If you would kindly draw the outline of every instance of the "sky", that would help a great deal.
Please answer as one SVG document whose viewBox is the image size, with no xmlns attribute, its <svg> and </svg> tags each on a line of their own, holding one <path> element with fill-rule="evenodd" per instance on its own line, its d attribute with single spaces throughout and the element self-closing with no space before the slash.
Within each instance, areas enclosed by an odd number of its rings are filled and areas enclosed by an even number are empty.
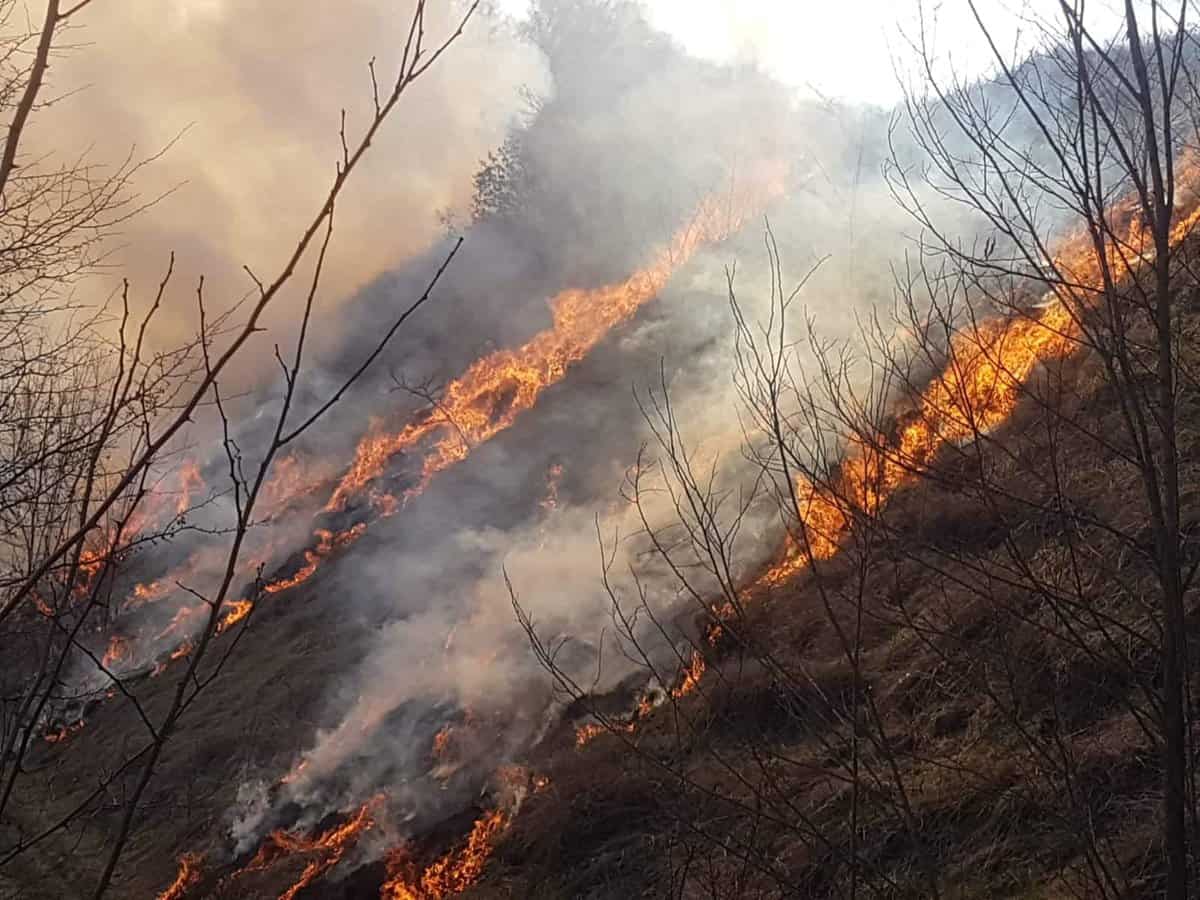
<svg viewBox="0 0 1200 900">
<path fill-rule="evenodd" d="M 911 56 L 911 41 L 920 34 L 920 8 L 934 38 L 934 56 L 963 75 L 978 76 L 987 70 L 992 55 L 965 0 L 714 0 L 644 0 L 651 20 L 696 55 L 722 61 L 754 59 L 783 81 L 834 99 L 890 106 L 903 96 L 896 70 L 904 71 Z M 1059 0 L 979 0 L 977 7 L 1005 51 L 1028 46 L 1029 21 L 1043 21 L 1054 14 Z M 1108 35 L 1119 22 L 1116 0 L 1091 0 L 1087 5 L 1089 19 Z M 518 17 L 528 8 L 529 0 L 499 0 L 499 7 Z"/>
</svg>

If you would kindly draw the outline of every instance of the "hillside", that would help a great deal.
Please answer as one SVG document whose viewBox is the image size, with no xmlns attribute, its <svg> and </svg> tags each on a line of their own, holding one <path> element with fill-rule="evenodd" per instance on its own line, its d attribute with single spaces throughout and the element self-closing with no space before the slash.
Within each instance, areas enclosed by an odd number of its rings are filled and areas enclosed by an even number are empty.
<svg viewBox="0 0 1200 900">
<path fill-rule="evenodd" d="M 1144 486 L 1123 442 L 1121 412 L 1096 354 L 1081 350 L 1034 372 L 1035 389 L 991 435 L 982 451 L 946 446 L 920 482 L 900 487 L 868 530 L 851 536 L 816 574 L 801 572 L 735 617 L 737 634 L 705 650 L 710 665 L 696 690 L 638 717 L 627 731 L 624 718 L 578 750 L 562 748 L 538 760 L 551 786 L 528 800 L 473 897 L 850 897 L 855 877 L 863 895 L 1046 898 L 1100 896 L 1097 880 L 1123 898 L 1163 896 L 1159 807 L 1150 800 L 1162 778 L 1160 750 L 1147 734 L 1155 714 L 1147 687 L 1162 679 L 1152 600 L 1156 590 Z M 1200 497 L 1200 387 L 1190 376 L 1200 359 L 1200 312 L 1191 276 L 1179 275 L 1173 290 L 1180 337 L 1179 436 L 1182 497 Z M 1188 609 L 1189 634 L 1198 625 L 1194 602 Z M 846 638 L 859 654 L 858 678 Z M 1189 538 L 1190 566 L 1200 550 Z M 854 771 L 864 775 L 855 798 Z"/>
<path fill-rule="evenodd" d="M 142 314 L 121 279 L 107 306 L 74 305 L 136 200 L 134 156 L 114 172 L 17 154 L 26 117 L 41 113 L 66 24 L 92 7 L 47 0 L 42 29 L 12 36 L 12 58 L 34 62 L 0 75 L 12 111 L 0 173 L 0 264 L 9 259 L 17 312 L 0 316 L 0 408 L 0 899 L 305 900 L 883 898 L 1186 899 L 1200 890 L 1200 763 L 1197 577 L 1200 572 L 1200 39 L 1161 16 L 1089 17 L 1065 3 L 1045 22 L 973 14 L 966 23 L 987 64 L 945 69 L 930 22 L 917 16 L 892 110 L 826 98 L 737 53 L 694 48 L 639 0 L 535 0 L 512 16 L 490 3 L 409 6 L 406 39 L 381 0 L 362 0 L 352 17 L 300 14 L 296 41 L 377 37 L 399 56 L 383 81 L 371 61 L 365 106 L 333 131 L 333 177 L 308 217 L 260 226 L 285 247 L 277 270 L 246 266 L 251 288 L 239 299 L 170 261 Z M 239 110 L 279 120 L 263 170 L 308 153 L 250 44 L 229 46 L 240 20 L 221 3 L 171 22 L 198 43 L 182 66 L 247 94 Z M 410 128 L 481 140 L 483 159 L 462 141 L 402 170 L 386 156 L 341 193 L 396 107 Z M 420 198 L 436 228 L 383 211 L 383 184 Z M 198 330 L 153 320 L 182 291 Z M 335 73 L 311 69 L 306 85 L 323 104 Z M 1001 32 L 1018 21 L 1033 28 L 1004 50 Z M 494 61 L 506 78 L 477 78 Z"/>
</svg>

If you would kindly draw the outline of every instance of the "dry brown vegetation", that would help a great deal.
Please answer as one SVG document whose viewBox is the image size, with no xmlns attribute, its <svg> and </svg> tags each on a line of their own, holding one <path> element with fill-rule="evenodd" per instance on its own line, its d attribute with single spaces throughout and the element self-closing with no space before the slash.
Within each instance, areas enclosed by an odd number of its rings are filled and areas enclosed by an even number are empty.
<svg viewBox="0 0 1200 900">
<path fill-rule="evenodd" d="M 887 804 L 861 803 L 856 842 L 861 864 L 875 868 L 884 885 L 870 894 L 928 897 L 930 872 L 944 897 L 1095 897 L 1088 870 L 1088 843 L 1103 844 L 1125 897 L 1154 897 L 1163 894 L 1158 806 L 1162 764 L 1134 715 L 1143 700 L 1138 683 L 1162 681 L 1161 657 L 1131 642 L 1122 666 L 1107 657 L 1105 619 L 1139 631 L 1153 619 L 1154 569 L 1115 534 L 1098 528 L 1085 533 L 1047 507 L 1056 482 L 1093 517 L 1145 535 L 1145 498 L 1136 471 L 1078 430 L 1054 428 L 1062 412 L 1025 400 L 977 461 L 950 447 L 937 460 L 928 478 L 899 490 L 887 506 L 868 564 L 846 552 L 823 569 L 821 589 L 804 573 L 747 609 L 740 624 L 747 643 L 719 654 L 700 691 L 657 710 L 632 734 L 603 735 L 577 753 L 559 753 L 545 763 L 554 790 L 533 799 L 498 850 L 498 866 L 474 897 L 759 896 L 845 897 L 852 787 L 828 731 L 851 708 L 856 678 L 837 631 L 852 628 L 861 608 L 861 692 L 871 697 L 889 747 L 862 747 L 862 769 L 883 772 L 894 759 L 921 836 L 916 845 Z M 1037 374 L 1069 390 L 1072 419 L 1093 434 L 1119 433 L 1119 415 L 1097 358 L 1080 353 Z M 1083 570 L 1091 608 L 1065 626 L 1062 612 L 1026 586 L 1001 584 L 1014 545 L 1038 582 L 1051 584 L 1072 578 L 1072 541 L 1080 556 L 1112 564 L 1121 580 L 1102 580 Z M 1200 305 L 1190 281 L 1175 293 L 1183 367 L 1200 366 Z M 1200 459 L 1200 389 L 1188 382 L 1179 392 L 1181 459 Z M 972 466 L 984 464 L 1003 505 L 981 505 Z M 1188 498 L 1200 491 L 1200 469 L 1189 461 L 1180 485 Z M 1067 782 L 1092 814 L 1082 823 L 1062 797 Z M 767 810 L 787 806 L 799 817 L 773 823 Z M 821 591 L 838 599 L 832 619 L 822 606 Z M 895 797 L 895 789 L 881 777 L 876 799 Z M 1189 634 L 1199 625 L 1194 599 L 1188 610 Z M 803 672 L 803 690 L 782 682 Z M 982 591 L 980 572 L 997 575 Z"/>
</svg>

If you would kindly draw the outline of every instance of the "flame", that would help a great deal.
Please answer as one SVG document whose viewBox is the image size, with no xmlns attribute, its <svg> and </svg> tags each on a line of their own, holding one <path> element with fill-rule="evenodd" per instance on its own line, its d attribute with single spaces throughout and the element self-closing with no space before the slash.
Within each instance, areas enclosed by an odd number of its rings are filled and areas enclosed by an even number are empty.
<svg viewBox="0 0 1200 900">
<path fill-rule="evenodd" d="M 185 606 L 179 608 L 174 615 L 171 620 L 154 638 L 155 641 L 160 641 L 167 637 L 178 630 L 190 620 L 202 613 L 202 606 Z"/>
<path fill-rule="evenodd" d="M 192 853 L 186 853 L 179 857 L 179 868 L 175 880 L 163 891 L 157 895 L 157 900 L 182 900 L 188 890 L 196 885 L 200 880 L 200 865 L 203 860 L 203 855 Z"/>
<path fill-rule="evenodd" d="M 112 535 L 106 531 L 103 546 L 87 548 L 81 551 L 78 566 L 81 576 L 75 585 L 74 589 L 77 596 L 85 596 L 90 593 L 96 577 L 103 569 L 112 556 L 113 549 L 111 544 Z"/>
<path fill-rule="evenodd" d="M 682 678 L 676 687 L 672 689 L 671 694 L 673 698 L 678 699 L 691 693 L 699 683 L 706 669 L 706 660 L 699 650 L 693 649 L 692 655 L 689 664 L 683 669 Z"/>
<path fill-rule="evenodd" d="M 274 461 L 271 472 L 260 493 L 259 506 L 269 519 L 293 502 L 314 492 L 324 484 L 329 474 L 321 466 L 303 462 L 293 453 Z"/>
<path fill-rule="evenodd" d="M 106 668 L 110 668 L 116 663 L 128 657 L 130 648 L 129 641 L 126 637 L 117 634 L 113 634 L 110 638 L 108 647 L 102 659 L 102 665 Z"/>
<path fill-rule="evenodd" d="M 927 385 L 912 416 L 896 438 L 853 436 L 834 482 L 824 489 L 799 476 L 795 486 L 800 508 L 802 542 L 790 534 L 780 557 L 750 588 L 750 593 L 783 583 L 815 560 L 827 559 L 835 554 L 855 512 L 876 513 L 898 487 L 915 480 L 942 446 L 963 442 L 995 429 L 1010 417 L 1021 397 L 1027 380 L 1039 364 L 1069 355 L 1077 348 L 1081 330 L 1079 318 L 1098 298 L 1104 286 L 1101 258 L 1116 272 L 1132 278 L 1139 266 L 1153 261 L 1153 251 L 1134 197 L 1126 197 L 1112 206 L 1108 215 L 1119 238 L 1107 237 L 1099 250 L 1088 233 L 1081 230 L 1064 240 L 1055 255 L 1055 265 L 1066 283 L 1060 291 L 1048 290 L 1038 307 L 1023 315 L 970 323 L 952 338 L 946 368 Z M 1178 168 L 1179 196 L 1189 195 L 1192 204 L 1200 178 L 1200 156 L 1190 151 L 1182 155 Z M 1200 220 L 1199 203 L 1181 216 L 1171 230 L 1170 241 L 1173 247 L 1190 235 Z"/>
<path fill-rule="evenodd" d="M 610 721 L 603 723 L 596 721 L 584 723 L 577 727 L 575 735 L 576 748 L 580 748 L 588 744 L 601 734 L 607 732 L 633 734 L 662 700 L 661 692 L 645 692 L 640 697 L 637 705 L 624 721 Z M 703 670 L 703 658 L 698 655 L 701 667 L 700 674 Z M 672 696 L 682 696 L 682 694 L 676 695 L 673 690 Z M 693 668 L 696 663 L 695 657 L 692 663 Z"/>
<path fill-rule="evenodd" d="M 916 413 L 892 443 L 879 434 L 869 439 L 855 435 L 831 486 L 821 489 L 801 476 L 796 483 L 805 547 L 792 535 L 782 556 L 750 590 L 781 584 L 814 560 L 826 560 L 836 553 L 856 509 L 870 515 L 878 511 L 897 488 L 916 479 L 941 448 L 993 430 L 1010 416 L 1022 394 L 1024 384 L 1038 363 L 1066 356 L 1075 349 L 1079 326 L 1069 310 L 1058 301 L 1025 318 L 990 320 L 970 327 L 952 339 L 949 365 L 926 388 Z"/>
<path fill-rule="evenodd" d="M 270 594 L 282 592 L 309 580 L 317 570 L 322 560 L 335 551 L 347 547 L 359 538 L 366 530 L 366 523 L 362 522 L 345 531 L 335 533 L 325 529 L 318 529 L 314 532 L 318 539 L 318 546 L 305 551 L 305 564 L 292 576 L 264 585 L 263 590 Z"/>
<path fill-rule="evenodd" d="M 359 443 L 354 461 L 329 499 L 326 510 L 342 510 L 349 499 L 382 473 L 389 459 L 430 439 L 418 484 L 404 492 L 405 499 L 421 492 L 435 475 L 466 457 L 472 448 L 511 426 L 518 416 L 534 405 L 543 390 L 557 382 L 616 326 L 629 320 L 640 307 L 660 294 L 673 274 L 704 245 L 722 240 L 738 229 L 750 213 L 778 190 L 780 179 L 776 176 L 767 188 L 748 192 L 735 210 L 734 205 L 712 196 L 703 201 L 693 218 L 646 267 L 621 282 L 590 290 L 574 289 L 563 291 L 550 301 L 553 324 L 517 348 L 500 350 L 480 359 L 446 389 L 440 403 L 427 416 L 394 433 L 376 428 Z"/>
<path fill-rule="evenodd" d="M 303 759 L 297 765 L 280 779 L 280 784 L 288 784 L 296 781 L 308 766 L 308 759 Z"/>
<path fill-rule="evenodd" d="M 56 731 L 45 733 L 44 738 L 48 743 L 55 744 L 62 742 L 66 740 L 83 729 L 85 725 L 85 720 L 80 719 L 73 723 L 61 725 Z"/>
<path fill-rule="evenodd" d="M 579 748 L 588 744 L 606 730 L 605 727 L 598 722 L 590 722 L 580 725 L 576 730 L 576 747 Z"/>
<path fill-rule="evenodd" d="M 282 858 L 298 854 L 314 855 L 293 884 L 279 896 L 279 900 L 294 900 L 297 894 L 335 866 L 356 843 L 362 833 L 374 827 L 373 809 L 383 800 L 382 795 L 377 795 L 365 803 L 344 823 L 329 829 L 316 837 L 307 837 L 280 829 L 272 832 L 252 859 L 241 871 L 246 872 L 266 869 Z"/>
<path fill-rule="evenodd" d="M 204 490 L 206 486 L 198 465 L 194 460 L 187 460 L 181 468 L 179 474 L 179 496 L 176 503 L 175 512 L 177 517 L 185 514 L 191 507 L 192 498 L 197 490 Z"/>
<path fill-rule="evenodd" d="M 533 406 L 545 388 L 556 383 L 614 327 L 630 319 L 639 308 L 660 293 L 673 273 L 706 244 L 724 239 L 783 188 L 787 171 L 780 164 L 767 164 L 749 180 L 751 186 L 735 198 L 707 197 L 691 220 L 647 266 L 624 281 L 592 290 L 565 290 L 550 301 L 553 324 L 520 347 L 498 351 L 476 361 L 457 381 L 451 383 L 436 410 L 392 435 L 376 424 L 359 444 L 354 461 L 338 483 L 323 511 L 338 510 L 377 477 L 392 456 L 421 443 L 426 451 L 419 482 L 398 497 L 373 489 L 369 496 L 375 515 L 391 516 L 439 472 L 467 456 L 471 448 L 509 427 L 521 413 Z M 269 516 L 324 484 L 324 474 L 291 454 L 277 461 L 261 497 Z M 315 529 L 316 544 L 304 551 L 304 564 L 291 575 L 263 585 L 263 592 L 276 595 L 310 580 L 326 557 L 356 541 L 369 526 L 365 520 L 342 532 Z M 121 608 L 126 611 L 170 594 L 171 576 L 135 586 Z M 180 496 L 174 507 L 177 515 L 186 509 L 196 489 L 204 485 L 198 465 L 188 460 L 179 470 Z M 242 598 L 229 604 L 217 627 L 220 633 L 248 616 L 253 601 Z M 160 642 L 204 611 L 200 606 L 182 607 L 153 640 Z M 549 512 L 555 508 L 563 466 L 556 464 L 547 472 L 547 493 L 540 505 Z M 90 580 L 112 553 L 107 543 L 101 550 L 88 550 L 83 563 Z"/>
<path fill-rule="evenodd" d="M 193 651 L 194 645 L 191 638 L 185 638 L 183 642 L 173 649 L 171 653 L 165 658 L 158 661 L 151 673 L 151 677 L 157 677 L 163 673 L 168 667 L 173 662 L 186 657 Z"/>
<path fill-rule="evenodd" d="M 160 599 L 170 592 L 170 586 L 165 578 L 155 580 L 148 583 L 139 583 L 134 586 L 131 596 L 126 599 L 122 607 L 122 611 L 127 611 Z"/>
<path fill-rule="evenodd" d="M 453 730 L 453 726 L 449 725 L 445 725 L 438 731 L 434 737 L 432 748 L 432 754 L 435 759 L 441 759 L 445 756 L 450 744 Z"/>
<path fill-rule="evenodd" d="M 222 633 L 248 616 L 254 605 L 251 600 L 241 599 L 225 603 L 225 611 L 217 625 L 217 633 Z"/>
<path fill-rule="evenodd" d="M 427 867 L 421 874 L 416 875 L 406 845 L 395 849 L 387 857 L 387 879 L 380 889 L 381 900 L 439 900 L 465 891 L 476 883 L 493 851 L 495 842 L 509 822 L 509 815 L 502 810 L 497 809 L 486 813 L 477 819 L 464 845 L 450 851 Z"/>
</svg>

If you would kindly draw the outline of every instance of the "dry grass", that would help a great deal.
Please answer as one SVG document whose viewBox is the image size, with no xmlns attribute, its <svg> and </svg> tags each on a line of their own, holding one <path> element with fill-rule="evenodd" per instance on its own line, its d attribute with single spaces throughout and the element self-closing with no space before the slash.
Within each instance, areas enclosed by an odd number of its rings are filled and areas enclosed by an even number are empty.
<svg viewBox="0 0 1200 900">
<path fill-rule="evenodd" d="M 1157 830 L 1159 756 L 1129 708 L 1145 705 L 1140 686 L 1160 677 L 1157 656 L 1146 643 L 1114 647 L 1104 623 L 1153 636 L 1156 588 L 1146 547 L 1131 547 L 1103 527 L 1080 526 L 1080 514 L 1140 537 L 1148 514 L 1137 469 L 1077 428 L 1048 429 L 1045 412 L 1026 402 L 1006 425 L 983 460 L 990 483 L 1008 496 L 983 505 L 972 460 L 949 451 L 938 464 L 937 479 L 899 491 L 886 512 L 891 538 L 874 546 L 862 589 L 862 689 L 873 697 L 889 747 L 861 746 L 862 764 L 883 772 L 893 756 L 919 828 L 919 845 L 882 803 L 859 802 L 858 856 L 890 883 L 886 896 L 927 897 L 930 870 L 945 897 L 1052 898 L 1090 896 L 1085 850 L 1092 839 L 1102 846 L 1128 897 L 1152 897 L 1161 888 Z M 564 747 L 551 764 L 560 790 L 523 821 L 488 882 L 511 896 L 589 896 L 835 897 L 845 888 L 846 868 L 838 853 L 850 844 L 851 787 L 826 776 L 846 764 L 822 737 L 855 697 L 855 679 L 814 584 L 802 578 L 749 612 L 743 627 L 780 669 L 751 664 L 732 647 L 697 695 L 657 711 L 636 735 L 638 753 L 607 737 L 578 752 Z M 1077 357 L 1041 374 L 1072 398 L 1065 411 L 1093 433 L 1120 442 L 1120 416 L 1095 359 Z M 1200 530 L 1200 390 L 1184 382 L 1179 410 L 1185 528 Z M 752 814 L 763 794 L 791 804 L 820 827 L 821 839 L 799 840 L 796 828 L 774 827 Z M 855 566 L 837 558 L 827 568 L 825 586 L 838 598 L 833 619 L 846 630 L 854 620 Z M 1180 301 L 1181 363 L 1200 374 L 1200 306 Z M 614 856 L 644 861 L 639 891 L 609 889 L 600 873 Z M 720 846 L 732 837 L 754 846 L 782 879 L 747 872 L 743 861 Z M 1033 583 L 1085 599 L 1071 621 Z M 1087 828 L 1063 803 L 1066 791 L 1089 813 Z M 1054 510 L 1055 479 L 1076 517 Z M 1037 753 L 1061 745 L 1063 771 Z M 1007 584 L 1016 557 L 1029 568 Z M 598 785 L 630 779 L 618 792 Z M 792 674 L 794 683 L 781 685 L 779 669 Z"/>
</svg>

